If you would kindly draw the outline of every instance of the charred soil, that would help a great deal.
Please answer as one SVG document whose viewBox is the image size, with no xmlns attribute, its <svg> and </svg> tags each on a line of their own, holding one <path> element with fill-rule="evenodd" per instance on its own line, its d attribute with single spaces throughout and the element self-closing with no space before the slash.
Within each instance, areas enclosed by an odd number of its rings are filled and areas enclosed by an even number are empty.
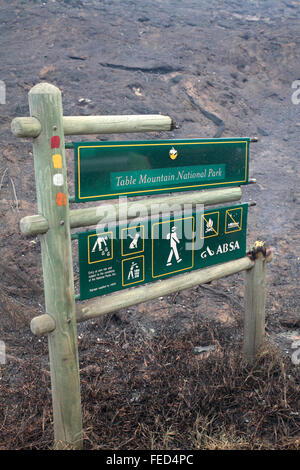
<svg viewBox="0 0 300 470">
<path fill-rule="evenodd" d="M 250 173 L 258 182 L 243 189 L 243 201 L 255 200 L 257 205 L 249 210 L 248 245 L 261 238 L 273 247 L 274 259 L 268 266 L 266 318 L 266 345 L 252 368 L 241 363 L 241 347 L 243 335 L 243 275 L 237 275 L 136 306 L 78 326 L 85 449 L 300 449 L 299 390 L 299 366 L 292 361 L 292 343 L 300 338 L 300 302 L 299 279 L 300 264 L 299 209 L 300 199 L 299 126 L 300 106 L 292 102 L 292 83 L 299 78 L 300 44 L 300 2 L 292 0 L 239 1 L 193 0 L 56 1 L 4 1 L 0 3 L 1 65 L 0 79 L 6 84 L 6 103 L 0 105 L 0 338 L 6 344 L 6 364 L 0 366 L 0 449 L 51 449 L 53 427 L 47 339 L 33 337 L 29 325 L 31 318 L 44 312 L 43 284 L 39 238 L 23 238 L 18 228 L 21 217 L 37 213 L 31 140 L 15 138 L 9 129 L 12 118 L 29 115 L 27 94 L 31 87 L 42 81 L 53 83 L 63 91 L 64 115 L 123 114 L 169 114 L 180 125 L 175 131 L 143 134 L 80 136 L 73 140 L 134 140 L 142 139 L 258 136 L 259 142 L 251 145 Z M 72 152 L 67 151 L 70 192 L 74 189 Z M 74 272 L 77 287 L 76 245 L 74 241 Z M 200 352 L 200 346 L 213 346 L 207 353 Z"/>
</svg>

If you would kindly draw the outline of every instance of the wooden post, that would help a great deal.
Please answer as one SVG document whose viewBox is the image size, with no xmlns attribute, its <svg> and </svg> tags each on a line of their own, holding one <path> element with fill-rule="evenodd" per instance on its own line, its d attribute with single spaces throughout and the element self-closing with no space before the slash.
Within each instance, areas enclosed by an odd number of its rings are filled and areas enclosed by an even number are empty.
<svg viewBox="0 0 300 470">
<path fill-rule="evenodd" d="M 82 445 L 82 427 L 76 317 L 75 311 L 73 271 L 70 231 L 68 193 L 64 143 L 62 102 L 60 90 L 54 86 L 47 83 L 41 83 L 32 88 L 29 93 L 29 104 L 31 116 L 36 118 L 41 123 L 41 132 L 33 141 L 33 148 L 37 194 L 38 211 L 48 221 L 49 229 L 46 234 L 40 236 L 42 257 L 46 312 L 54 318 L 55 328 L 48 336 L 54 420 L 54 436 L 56 449 L 80 449 Z"/>
<path fill-rule="evenodd" d="M 126 215 L 128 219 L 135 218 L 136 214 L 132 209 L 138 205 L 139 207 L 143 206 L 151 216 L 162 212 L 162 206 L 168 207 L 175 206 L 182 206 L 185 204 L 190 204 L 194 206 L 197 204 L 212 205 L 219 203 L 225 203 L 239 200 L 242 196 L 242 191 L 240 187 L 227 188 L 214 190 L 193 192 L 178 196 L 171 195 L 160 197 L 144 199 L 132 202 L 128 202 Z M 107 201 L 105 205 L 80 209 L 74 209 L 69 211 L 70 223 L 70 228 L 76 228 L 93 225 L 97 225 L 105 215 L 105 222 L 114 222 L 119 219 L 120 204 L 110 204 Z M 35 235 L 45 233 L 49 228 L 46 218 L 41 215 L 33 215 L 22 218 L 20 222 L 20 229 L 23 235 Z"/>
<path fill-rule="evenodd" d="M 266 287 L 266 261 L 263 253 L 259 252 L 256 256 L 255 262 L 253 267 L 246 271 L 245 288 L 245 309 L 244 332 L 243 356 L 246 363 L 253 363 L 259 348 L 263 344 L 265 329 L 265 309 Z"/>
<path fill-rule="evenodd" d="M 63 125 L 64 135 L 106 134 L 119 133 L 144 132 L 167 131 L 172 130 L 178 126 L 171 117 L 162 115 L 126 115 L 124 116 L 67 116 L 63 117 Z M 41 131 L 41 124 L 38 119 L 31 117 L 18 117 L 13 120 L 11 124 L 11 130 L 16 137 L 37 137 Z"/>
<path fill-rule="evenodd" d="M 76 305 L 76 314 L 77 322 L 82 322 L 112 312 L 160 297 L 166 295 L 209 282 L 252 268 L 254 262 L 247 256 L 218 265 L 200 269 L 192 272 L 179 275 L 161 281 L 138 287 L 132 290 L 128 289 L 121 292 L 115 292 L 109 295 L 89 300 L 83 304 Z M 31 321 L 31 330 L 36 335 L 42 335 L 52 331 L 55 327 L 55 323 L 52 317 L 48 314 L 45 314 L 35 317 Z"/>
</svg>

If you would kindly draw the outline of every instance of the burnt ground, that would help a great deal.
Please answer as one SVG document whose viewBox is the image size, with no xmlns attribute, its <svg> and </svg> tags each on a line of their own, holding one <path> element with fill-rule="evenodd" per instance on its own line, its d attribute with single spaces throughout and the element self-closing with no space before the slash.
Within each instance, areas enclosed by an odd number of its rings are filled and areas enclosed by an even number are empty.
<svg viewBox="0 0 300 470">
<path fill-rule="evenodd" d="M 9 130 L 13 117 L 29 115 L 27 94 L 31 87 L 42 80 L 53 83 L 63 91 L 64 115 L 161 113 L 171 115 L 180 126 L 172 132 L 107 136 L 81 136 L 73 140 L 99 140 L 258 136 L 259 142 L 251 145 L 251 174 L 258 182 L 243 189 L 243 201 L 254 200 L 258 204 L 249 210 L 248 245 L 261 238 L 273 247 L 274 260 L 268 265 L 266 319 L 266 348 L 253 368 L 243 367 L 240 360 L 243 331 L 243 275 L 237 275 L 133 307 L 78 326 L 85 446 L 92 449 L 299 449 L 299 367 L 292 362 L 292 342 L 300 338 L 299 237 L 299 146 L 300 106 L 292 103 L 292 83 L 300 77 L 300 2 L 295 0 L 234 1 L 197 0 L 45 1 L 1 0 L 0 5 L 0 28 L 1 78 L 7 86 L 6 104 L 0 104 L 0 234 L 0 339 L 6 343 L 7 363 L 1 367 L 0 449 L 49 449 L 52 444 L 52 418 L 47 339 L 33 337 L 29 325 L 31 318 L 44 311 L 39 238 L 25 239 L 19 232 L 19 218 L 37 213 L 31 140 L 15 138 Z M 194 347 L 212 345 L 216 348 L 209 355 L 197 354 Z M 72 156 L 69 151 L 69 183 L 72 191 L 73 170 Z"/>
</svg>

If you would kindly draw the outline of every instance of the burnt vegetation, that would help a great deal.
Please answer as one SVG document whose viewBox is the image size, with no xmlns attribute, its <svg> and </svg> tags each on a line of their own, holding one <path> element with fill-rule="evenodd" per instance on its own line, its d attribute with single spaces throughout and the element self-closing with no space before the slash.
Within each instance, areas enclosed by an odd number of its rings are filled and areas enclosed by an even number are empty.
<svg viewBox="0 0 300 470">
<path fill-rule="evenodd" d="M 232 328 L 217 328 L 209 323 L 195 324 L 183 334 L 176 333 L 170 325 L 165 327 L 158 336 L 148 333 L 134 333 L 129 326 L 120 321 L 118 327 L 115 318 L 111 317 L 93 322 L 86 332 L 79 335 L 79 349 L 85 449 L 151 449 L 155 450 L 186 449 L 232 450 L 241 449 L 299 449 L 299 380 L 298 369 L 273 346 L 266 344 L 253 366 L 242 364 L 241 344 L 232 344 Z M 17 360 L 8 353 L 10 373 L 2 377 L 0 384 L 1 416 L 1 432 L 0 449 L 47 449 L 52 447 L 53 429 L 49 370 L 41 359 L 41 352 L 47 352 L 46 341 L 39 342 L 39 350 L 28 359 Z M 200 344 L 216 346 L 211 352 L 198 353 L 196 347 Z M 102 331 L 101 338 L 95 336 L 98 330 Z"/>
<path fill-rule="evenodd" d="M 14 138 L 10 130 L 12 118 L 29 115 L 28 92 L 36 83 L 48 81 L 63 91 L 64 115 L 169 114 L 179 125 L 170 132 L 117 135 L 74 136 L 74 140 L 129 140 L 259 136 L 259 141 L 250 148 L 250 176 L 257 179 L 257 184 L 243 188 L 243 198 L 258 203 L 249 212 L 247 235 L 249 246 L 257 240 L 266 240 L 275 253 L 267 273 L 266 343 L 255 363 L 250 367 L 242 362 L 244 282 L 242 277 L 237 275 L 140 305 L 78 325 L 79 356 L 85 449 L 276 449 L 285 450 L 300 449 L 300 366 L 291 361 L 291 344 L 300 338 L 299 241 L 299 106 L 291 104 L 292 82 L 299 78 L 300 47 L 299 28 L 299 2 L 292 0 L 236 1 L 203 0 L 123 1 L 99 0 L 2 0 L 0 7 L 0 30 L 1 80 L 6 84 L 6 103 L 0 107 L 0 339 L 6 345 L 6 364 L 0 364 L 0 450 L 51 449 L 53 445 L 53 422 L 47 338 L 33 337 L 29 325 L 32 318 L 45 312 L 39 238 L 27 239 L 20 234 L 19 222 L 22 217 L 37 213 L 31 140 Z M 74 192 L 74 161 L 72 152 L 67 150 L 69 195 Z M 77 244 L 73 242 L 75 286 L 78 291 Z"/>
</svg>

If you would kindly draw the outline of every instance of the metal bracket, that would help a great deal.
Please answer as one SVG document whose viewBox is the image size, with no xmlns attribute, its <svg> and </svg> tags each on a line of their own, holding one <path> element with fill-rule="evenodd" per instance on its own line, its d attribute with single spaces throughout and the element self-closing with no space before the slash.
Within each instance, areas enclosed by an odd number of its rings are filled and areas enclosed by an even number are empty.
<svg viewBox="0 0 300 470">
<path fill-rule="evenodd" d="M 247 252 L 247 256 L 251 258 L 250 259 L 254 260 L 256 259 L 258 254 L 262 253 L 266 261 L 271 261 L 271 260 L 273 256 L 272 250 L 268 247 L 264 241 L 256 241 L 251 249 Z"/>
</svg>

